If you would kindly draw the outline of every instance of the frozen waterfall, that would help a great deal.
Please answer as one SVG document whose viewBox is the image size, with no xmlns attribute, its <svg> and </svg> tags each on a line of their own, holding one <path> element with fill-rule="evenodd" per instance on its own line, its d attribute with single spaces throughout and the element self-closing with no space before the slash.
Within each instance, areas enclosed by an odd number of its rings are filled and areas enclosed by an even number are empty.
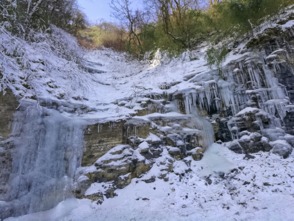
<svg viewBox="0 0 294 221">
<path fill-rule="evenodd" d="M 0 196 L 5 203 L 0 204 L 0 218 L 4 218 L 8 216 L 13 216 L 45 210 L 51 208 L 61 201 L 71 196 L 71 189 L 76 168 L 80 165 L 83 147 L 83 124 L 81 120 L 65 117 L 57 111 L 41 107 L 35 103 L 26 102 L 21 104 L 20 108 L 15 114 L 12 134 L 13 148 L 13 152 L 12 173 L 8 184 L 9 188 L 5 196 Z"/>
<path fill-rule="evenodd" d="M 214 143 L 214 133 L 212 125 L 205 117 L 200 115 L 199 112 L 197 105 L 197 98 L 196 91 L 191 90 L 185 94 L 185 109 L 186 113 L 192 115 L 193 117 L 193 121 L 197 129 L 198 128 L 201 132 L 201 136 L 202 138 L 200 143 L 203 147 L 207 148 Z"/>
</svg>

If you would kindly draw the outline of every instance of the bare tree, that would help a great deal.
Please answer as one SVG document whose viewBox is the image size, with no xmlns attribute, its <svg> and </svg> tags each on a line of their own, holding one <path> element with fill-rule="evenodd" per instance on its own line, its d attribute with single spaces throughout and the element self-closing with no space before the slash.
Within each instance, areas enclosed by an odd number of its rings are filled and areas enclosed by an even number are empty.
<svg viewBox="0 0 294 221">
<path fill-rule="evenodd" d="M 142 11 L 136 10 L 135 11 L 131 9 L 131 4 L 132 4 L 131 0 L 112 0 L 110 6 L 112 9 L 112 15 L 121 22 L 123 26 L 127 29 L 128 35 L 128 42 L 129 46 L 133 43 L 138 46 L 140 51 L 142 51 L 142 43 L 139 36 L 140 30 L 140 28 L 144 22 L 144 15 Z"/>
<path fill-rule="evenodd" d="M 198 8 L 198 0 L 152 0 L 153 6 L 154 4 L 158 19 L 158 21 L 162 24 L 163 32 L 176 42 L 180 44 L 185 48 L 191 48 L 191 39 L 193 35 L 193 28 L 190 27 L 195 24 L 191 21 L 196 18 L 195 14 Z"/>
</svg>

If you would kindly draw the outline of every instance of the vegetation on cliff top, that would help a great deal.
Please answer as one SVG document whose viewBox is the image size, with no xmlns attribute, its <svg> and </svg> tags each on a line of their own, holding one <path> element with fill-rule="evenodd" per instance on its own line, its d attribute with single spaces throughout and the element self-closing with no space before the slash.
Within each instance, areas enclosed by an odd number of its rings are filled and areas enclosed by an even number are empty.
<svg viewBox="0 0 294 221">
<path fill-rule="evenodd" d="M 86 21 L 85 17 L 78 7 L 75 0 L 15 0 L 0 0 L 0 25 L 5 27 L 9 31 L 14 34 L 25 39 L 30 40 L 31 36 L 35 32 L 46 32 L 50 31 L 50 25 L 54 25 L 65 30 L 70 33 L 75 35 L 79 30 L 86 27 Z"/>
<path fill-rule="evenodd" d="M 187 49 L 191 49 L 203 42 L 209 40 L 212 44 L 216 44 L 225 37 L 231 37 L 236 38 L 252 31 L 252 29 L 261 23 L 269 16 L 275 15 L 278 11 L 287 6 L 292 4 L 292 0 L 212 0 L 208 1 L 188 0 L 157 0 L 145 1 L 145 10 L 133 10 L 131 0 L 112 0 L 111 5 L 113 9 L 115 17 L 120 21 L 120 24 L 112 24 L 104 22 L 90 27 L 79 32 L 80 42 L 84 45 L 91 48 L 95 48 L 104 46 L 118 50 L 127 51 L 141 59 L 147 51 L 151 51 L 160 48 L 171 53 L 179 53 Z"/>
<path fill-rule="evenodd" d="M 192 49 L 204 41 L 210 41 L 212 45 L 217 43 L 226 37 L 231 37 L 236 38 L 252 31 L 252 29 L 261 23 L 269 16 L 275 15 L 278 11 L 287 6 L 293 4 L 291 0 L 195 0 L 144 0 L 144 9 L 138 10 L 134 10 L 132 6 L 132 0 L 112 0 L 110 4 L 113 10 L 113 15 L 118 19 L 119 23 L 102 22 L 93 26 L 87 26 L 87 22 L 85 17 L 78 7 L 75 0 L 2 0 L 0 4 L 0 25 L 5 27 L 11 32 L 28 40 L 36 32 L 50 32 L 50 25 L 54 25 L 63 29 L 78 37 L 80 44 L 87 48 L 95 48 L 104 47 L 111 48 L 118 51 L 126 51 L 138 58 L 142 58 L 148 51 L 154 51 L 159 48 L 168 51 L 172 54 L 177 54 L 188 49 Z"/>
</svg>

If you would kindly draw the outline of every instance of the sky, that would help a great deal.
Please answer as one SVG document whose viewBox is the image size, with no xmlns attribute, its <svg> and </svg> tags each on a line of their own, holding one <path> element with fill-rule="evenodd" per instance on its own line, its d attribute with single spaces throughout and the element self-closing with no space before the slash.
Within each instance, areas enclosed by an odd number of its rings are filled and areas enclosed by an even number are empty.
<svg viewBox="0 0 294 221">
<path fill-rule="evenodd" d="M 77 2 L 80 8 L 85 14 L 87 16 L 88 20 L 91 24 L 99 23 L 99 22 L 103 21 L 118 22 L 115 18 L 111 16 L 111 10 L 112 10 L 109 5 L 111 2 L 111 0 L 77 0 Z M 136 7 L 140 7 L 141 3 L 140 2 L 142 1 L 138 0 L 133 0 L 135 8 Z"/>
</svg>

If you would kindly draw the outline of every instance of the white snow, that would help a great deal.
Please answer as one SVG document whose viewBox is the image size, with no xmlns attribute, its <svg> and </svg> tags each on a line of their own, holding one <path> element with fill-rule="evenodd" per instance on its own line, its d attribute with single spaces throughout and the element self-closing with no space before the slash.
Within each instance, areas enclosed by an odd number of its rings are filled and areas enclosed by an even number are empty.
<svg viewBox="0 0 294 221">
<path fill-rule="evenodd" d="M 200 174 L 203 175 L 207 176 L 214 173 L 215 172 L 221 172 L 226 173 L 230 171 L 231 169 L 235 168 L 235 165 L 226 158 L 224 156 L 222 152 L 224 151 L 224 147 L 220 145 L 216 144 L 212 144 L 206 151 L 203 158 L 202 159 L 199 163 L 199 165 L 204 168 L 203 169 Z"/>
<path fill-rule="evenodd" d="M 149 148 L 149 144 L 145 141 L 141 143 L 138 147 L 139 150 L 147 150 Z"/>
<path fill-rule="evenodd" d="M 92 183 L 90 187 L 89 187 L 85 193 L 86 196 L 95 194 L 96 193 L 106 193 L 104 192 L 108 189 L 106 188 L 113 185 L 112 184 L 111 182 L 107 183 L 106 182 L 102 183 Z"/>
<path fill-rule="evenodd" d="M 152 133 L 150 133 L 148 137 L 146 139 L 147 141 L 156 142 L 161 142 L 161 139 L 159 137 Z"/>
<path fill-rule="evenodd" d="M 289 20 L 291 21 L 288 21 L 283 25 L 282 26 L 284 29 L 293 27 L 294 25 L 294 20 Z"/>
<path fill-rule="evenodd" d="M 28 43 L 20 39 L 16 39 L 8 32 L 1 28 L 0 33 L 1 44 L 2 50 L 6 53 L 0 53 L 1 63 L 3 66 L 3 78 L 0 82 L 0 89 L 11 88 L 15 94 L 19 95 L 25 99 L 29 99 L 34 98 L 36 94 L 39 101 L 48 101 L 65 102 L 75 104 L 82 104 L 87 106 L 93 110 L 87 113 L 81 112 L 77 113 L 85 118 L 92 119 L 99 119 L 103 120 L 117 118 L 134 114 L 136 109 L 141 109 L 139 102 L 144 99 L 143 97 L 152 94 L 160 94 L 171 92 L 196 86 L 188 81 L 183 81 L 184 77 L 193 74 L 196 70 L 202 74 L 210 71 L 203 56 L 201 59 L 187 62 L 181 58 L 169 58 L 165 55 L 160 59 L 164 59 L 155 67 L 153 64 L 146 61 L 142 62 L 132 60 L 125 55 L 106 49 L 93 51 L 86 54 L 78 49 L 71 49 L 73 55 L 77 53 L 80 57 L 80 62 L 85 63 L 85 67 L 100 71 L 100 73 L 89 73 L 82 69 L 77 65 L 75 60 L 68 60 L 60 57 L 58 50 L 63 50 L 62 42 L 71 42 L 74 46 L 73 39 L 69 36 L 65 35 L 63 40 L 61 34 L 55 35 L 61 39 L 54 50 L 50 49 L 51 39 L 38 43 Z M 174 82 L 180 82 L 168 89 L 161 89 L 160 85 L 173 85 Z M 205 73 L 202 77 L 198 76 L 198 81 L 211 77 Z M 21 57 L 20 61 L 15 57 L 15 53 Z M 55 31 L 59 33 L 60 29 Z"/>
<path fill-rule="evenodd" d="M 214 144 L 207 151 L 202 161 L 191 161 L 191 172 L 186 172 L 188 166 L 183 162 L 175 162 L 174 167 L 179 176 L 174 173 L 168 174 L 169 181 L 165 182 L 157 177 L 154 183 L 147 183 L 134 179 L 130 185 L 121 190 L 115 191 L 119 196 L 104 201 L 100 206 L 88 200 L 69 199 L 62 202 L 54 208 L 48 211 L 15 218 L 9 218 L 4 221 L 37 221 L 41 220 L 52 221 L 91 221 L 142 220 L 146 221 L 160 220 L 164 221 L 173 220 L 193 221 L 198 220 L 242 220 L 255 221 L 266 220 L 275 221 L 280 220 L 293 221 L 294 187 L 294 157 L 293 153 L 288 159 L 281 160 L 279 156 L 269 153 L 254 153 L 255 159 L 243 160 L 243 155 L 233 153 L 223 146 Z M 98 184 L 91 186 L 95 191 L 104 189 Z M 224 179 L 218 173 L 227 172 Z M 160 171 L 152 172 L 155 177 Z"/>
<path fill-rule="evenodd" d="M 248 113 L 256 113 L 260 111 L 260 109 L 252 107 L 247 107 L 245 108 L 236 114 L 236 116 L 241 116 Z"/>
</svg>

